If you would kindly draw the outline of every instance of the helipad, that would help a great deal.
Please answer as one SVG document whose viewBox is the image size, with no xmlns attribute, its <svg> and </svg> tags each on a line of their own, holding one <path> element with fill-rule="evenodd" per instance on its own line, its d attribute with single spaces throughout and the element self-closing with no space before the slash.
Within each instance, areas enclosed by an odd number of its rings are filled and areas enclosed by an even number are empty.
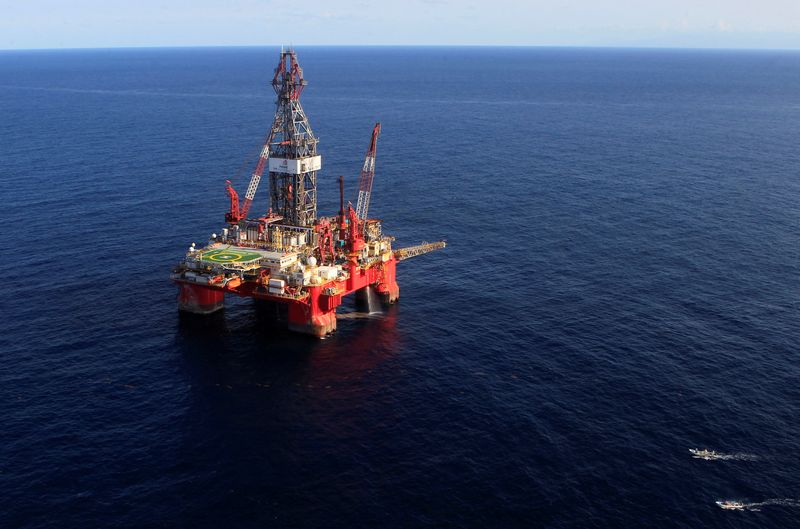
<svg viewBox="0 0 800 529">
<path fill-rule="evenodd" d="M 240 264 L 245 264 L 256 261 L 264 257 L 264 253 L 249 248 L 233 247 L 228 247 L 224 248 L 220 248 L 199 252 L 198 258 L 202 261 L 206 261 L 218 264 L 229 264 L 233 263 Z"/>
</svg>

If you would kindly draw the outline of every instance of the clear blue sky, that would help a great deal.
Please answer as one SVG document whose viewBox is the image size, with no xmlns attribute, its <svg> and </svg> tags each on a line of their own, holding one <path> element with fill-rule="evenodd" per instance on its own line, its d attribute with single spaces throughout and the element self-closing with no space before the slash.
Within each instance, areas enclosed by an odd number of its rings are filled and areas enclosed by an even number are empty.
<svg viewBox="0 0 800 529">
<path fill-rule="evenodd" d="M 0 49 L 143 46 L 305 45 L 536 45 L 785 48 L 800 49 L 800 0 L 442 0 L 227 0 L 0 0 Z"/>
</svg>

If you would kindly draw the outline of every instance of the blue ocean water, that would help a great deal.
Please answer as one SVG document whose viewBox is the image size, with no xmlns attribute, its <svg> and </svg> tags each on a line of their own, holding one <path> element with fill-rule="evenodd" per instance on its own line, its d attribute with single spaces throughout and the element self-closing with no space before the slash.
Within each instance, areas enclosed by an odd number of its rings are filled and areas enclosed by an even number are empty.
<svg viewBox="0 0 800 529">
<path fill-rule="evenodd" d="M 168 273 L 192 241 L 200 244 L 223 224 L 226 178 L 243 188 L 274 108 L 270 82 L 277 48 L 0 52 L 0 174 L 2 178 L 4 295 L 0 299 L 0 527 L 800 527 L 800 508 L 785 500 L 800 500 L 800 148 L 800 52 L 467 48 L 298 48 L 309 83 L 302 101 L 321 143 L 320 211 L 336 212 L 338 174 L 344 174 L 351 198 L 373 122 L 383 123 L 371 209 L 401 246 L 445 238 L 448 249 L 404 262 L 398 270 L 402 301 L 380 317 L 340 319 L 338 334 L 321 342 L 289 334 L 245 300 L 229 300 L 224 315 L 203 320 L 179 317 Z M 693 447 L 756 457 L 713 461 L 691 458 Z M 761 510 L 725 511 L 713 502 L 731 499 L 761 505 Z"/>
</svg>

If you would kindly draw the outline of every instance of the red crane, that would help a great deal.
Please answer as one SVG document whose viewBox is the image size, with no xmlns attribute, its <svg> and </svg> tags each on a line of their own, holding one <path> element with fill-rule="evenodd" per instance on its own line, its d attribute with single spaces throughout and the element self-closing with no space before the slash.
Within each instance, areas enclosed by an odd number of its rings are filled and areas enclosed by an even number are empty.
<svg viewBox="0 0 800 529">
<path fill-rule="evenodd" d="M 353 209 L 352 204 L 348 202 L 347 211 L 348 222 L 347 229 L 347 240 L 349 244 L 350 254 L 352 260 L 365 246 L 364 238 L 362 232 L 359 228 L 359 220 L 355 209 Z"/>
<path fill-rule="evenodd" d="M 362 231 L 366 223 L 371 192 L 375 171 L 375 163 L 377 142 L 381 129 L 380 123 L 376 123 L 373 130 L 370 145 L 365 157 L 359 180 L 359 190 L 356 208 L 355 210 L 356 216 L 362 223 Z"/>
<path fill-rule="evenodd" d="M 269 157 L 269 152 L 274 132 L 271 131 L 261 151 L 257 165 L 251 177 L 246 193 L 244 201 L 240 208 L 238 194 L 232 186 L 230 181 L 226 181 L 226 188 L 231 200 L 231 205 L 230 210 L 225 216 L 226 223 L 235 224 L 245 218 L 249 210 L 265 167 Z"/>
<path fill-rule="evenodd" d="M 226 184 L 226 189 L 230 199 L 230 209 L 228 213 L 226 213 L 225 218 L 226 222 L 233 224 L 237 223 L 244 217 L 240 213 L 238 194 L 232 186 L 231 181 L 227 179 Z"/>
</svg>

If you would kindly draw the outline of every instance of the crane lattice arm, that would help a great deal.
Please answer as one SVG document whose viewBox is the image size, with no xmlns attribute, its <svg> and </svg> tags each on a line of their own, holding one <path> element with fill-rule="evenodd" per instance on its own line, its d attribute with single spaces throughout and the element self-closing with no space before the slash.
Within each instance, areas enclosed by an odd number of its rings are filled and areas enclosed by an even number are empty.
<svg viewBox="0 0 800 529">
<path fill-rule="evenodd" d="M 255 169 L 252 176 L 245 194 L 245 199 L 241 207 L 239 220 L 246 218 L 259 184 L 262 175 L 270 154 L 270 147 L 275 131 L 271 131 L 262 149 Z"/>
<path fill-rule="evenodd" d="M 356 208 L 356 214 L 358 218 L 365 226 L 368 212 L 372 185 L 374 177 L 377 140 L 381 130 L 381 123 L 376 123 L 373 130 L 370 145 L 365 157 L 364 164 L 361 171 L 359 181 L 359 190 Z"/>
<path fill-rule="evenodd" d="M 394 251 L 394 255 L 398 262 L 407 259 L 447 247 L 445 241 L 438 241 L 440 242 L 428 243 L 424 243 L 415 246 L 398 249 Z"/>
</svg>

